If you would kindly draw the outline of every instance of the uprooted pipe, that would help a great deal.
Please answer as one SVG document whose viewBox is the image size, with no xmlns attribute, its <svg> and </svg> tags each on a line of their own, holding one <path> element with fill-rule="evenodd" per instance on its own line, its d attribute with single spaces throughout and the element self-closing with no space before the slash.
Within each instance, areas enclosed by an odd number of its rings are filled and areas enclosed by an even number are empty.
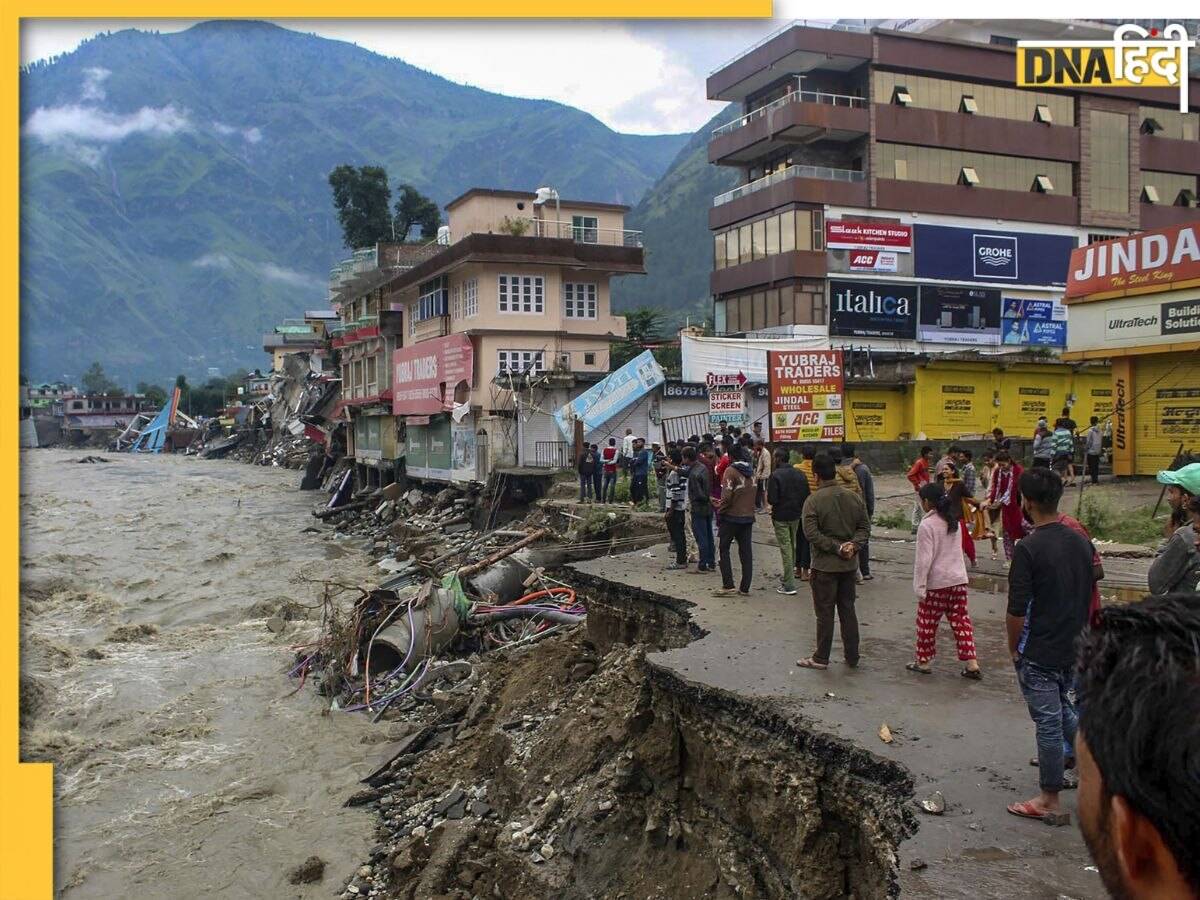
<svg viewBox="0 0 1200 900">
<path fill-rule="evenodd" d="M 559 610 L 533 606 L 516 606 L 477 614 L 472 617 L 475 622 L 488 622 L 519 618 L 527 618 L 540 617 L 547 621 L 562 624 L 575 625 L 585 621 L 585 617 L 581 615 L 576 615 Z"/>
<path fill-rule="evenodd" d="M 429 658 L 436 655 L 453 640 L 460 627 L 459 617 L 454 604 L 454 593 L 435 585 L 431 590 L 425 605 L 411 608 L 411 614 L 398 615 L 396 621 L 382 629 L 374 637 L 370 661 L 371 675 L 391 671 L 403 664 L 406 671 L 410 671 Z"/>
</svg>

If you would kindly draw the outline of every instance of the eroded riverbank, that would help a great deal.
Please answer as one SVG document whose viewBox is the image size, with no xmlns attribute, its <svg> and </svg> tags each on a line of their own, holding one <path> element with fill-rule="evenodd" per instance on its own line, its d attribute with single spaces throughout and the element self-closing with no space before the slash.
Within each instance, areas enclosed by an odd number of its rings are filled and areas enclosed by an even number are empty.
<svg viewBox="0 0 1200 900">
<path fill-rule="evenodd" d="M 280 635 L 266 628 L 266 619 L 288 604 L 318 604 L 321 586 L 306 582 L 336 573 L 343 582 L 368 577 L 370 561 L 349 543 L 306 532 L 313 497 L 296 491 L 296 472 L 173 456 L 141 457 L 103 454 L 111 462 L 79 465 L 80 451 L 35 450 L 22 453 L 22 758 L 55 761 L 56 888 L 60 897 L 152 896 L 253 898 L 326 896 L 327 885 L 288 885 L 287 871 L 313 853 L 326 861 L 331 873 L 349 872 L 370 848 L 373 821 L 363 811 L 342 806 L 361 776 L 362 742 L 372 731 L 363 716 L 322 714 L 325 705 L 308 690 L 294 694 L 285 674 L 292 644 L 306 639 L 317 623 L 291 622 Z"/>
</svg>

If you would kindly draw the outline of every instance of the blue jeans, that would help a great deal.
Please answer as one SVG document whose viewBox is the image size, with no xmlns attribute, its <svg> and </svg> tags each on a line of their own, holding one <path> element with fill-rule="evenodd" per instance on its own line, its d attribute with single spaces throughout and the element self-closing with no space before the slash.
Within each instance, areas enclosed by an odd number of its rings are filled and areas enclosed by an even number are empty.
<svg viewBox="0 0 1200 900">
<path fill-rule="evenodd" d="M 603 502 L 602 484 L 603 473 L 598 471 L 593 474 L 593 481 L 594 497 L 597 502 Z"/>
<path fill-rule="evenodd" d="M 716 568 L 713 522 L 711 513 L 702 516 L 692 512 L 691 517 L 692 531 L 696 541 L 698 550 L 698 568 L 712 570 Z"/>
<path fill-rule="evenodd" d="M 618 472 L 604 473 L 602 486 L 601 497 L 602 502 L 609 503 L 615 502 L 616 487 L 618 476 Z"/>
<path fill-rule="evenodd" d="M 592 498 L 592 490 L 593 476 L 591 473 L 583 474 L 579 474 L 580 484 L 580 502 L 587 500 Z"/>
<path fill-rule="evenodd" d="M 1065 747 L 1074 745 L 1078 720 L 1073 698 L 1074 684 L 1074 673 L 1071 667 L 1060 669 L 1045 667 L 1023 658 L 1016 662 L 1016 670 L 1020 686 L 1036 728 L 1039 769 L 1039 786 L 1044 792 L 1055 793 L 1062 789 L 1063 783 Z"/>
</svg>

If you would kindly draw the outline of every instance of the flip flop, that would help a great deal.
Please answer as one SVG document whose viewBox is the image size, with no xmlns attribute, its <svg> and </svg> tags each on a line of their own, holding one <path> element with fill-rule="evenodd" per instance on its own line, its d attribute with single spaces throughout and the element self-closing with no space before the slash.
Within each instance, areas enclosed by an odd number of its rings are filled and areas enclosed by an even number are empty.
<svg viewBox="0 0 1200 900">
<path fill-rule="evenodd" d="M 980 681 L 984 678 L 983 677 L 981 670 L 977 669 L 973 670 L 964 668 L 961 673 L 962 677 L 973 680 Z"/>
<path fill-rule="evenodd" d="M 1025 801 L 1011 804 L 1006 807 L 1009 813 L 1019 817 L 1041 820 L 1046 819 L 1047 813 L 1037 808 L 1032 801 Z"/>
<path fill-rule="evenodd" d="M 819 663 L 810 657 L 796 660 L 797 667 L 819 670 L 824 670 L 828 668 L 828 664 Z"/>
<path fill-rule="evenodd" d="M 931 668 L 924 668 L 915 662 L 909 662 L 905 667 L 906 670 L 917 673 L 927 675 L 933 674 Z"/>
</svg>

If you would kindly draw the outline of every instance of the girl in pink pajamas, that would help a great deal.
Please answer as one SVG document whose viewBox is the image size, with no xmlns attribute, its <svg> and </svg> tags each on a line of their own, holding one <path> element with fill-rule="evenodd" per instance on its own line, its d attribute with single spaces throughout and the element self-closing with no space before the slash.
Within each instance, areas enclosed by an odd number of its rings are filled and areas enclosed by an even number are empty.
<svg viewBox="0 0 1200 900">
<path fill-rule="evenodd" d="M 915 660 L 906 666 L 909 671 L 931 675 L 930 663 L 936 652 L 936 635 L 942 615 L 946 617 L 955 636 L 959 660 L 965 664 L 961 676 L 976 680 L 983 678 L 977 660 L 972 625 L 967 607 L 967 574 L 964 562 L 960 536 L 961 507 L 940 484 L 932 483 L 920 488 L 919 497 L 924 513 L 918 528 L 913 584 L 918 599 Z"/>
</svg>

